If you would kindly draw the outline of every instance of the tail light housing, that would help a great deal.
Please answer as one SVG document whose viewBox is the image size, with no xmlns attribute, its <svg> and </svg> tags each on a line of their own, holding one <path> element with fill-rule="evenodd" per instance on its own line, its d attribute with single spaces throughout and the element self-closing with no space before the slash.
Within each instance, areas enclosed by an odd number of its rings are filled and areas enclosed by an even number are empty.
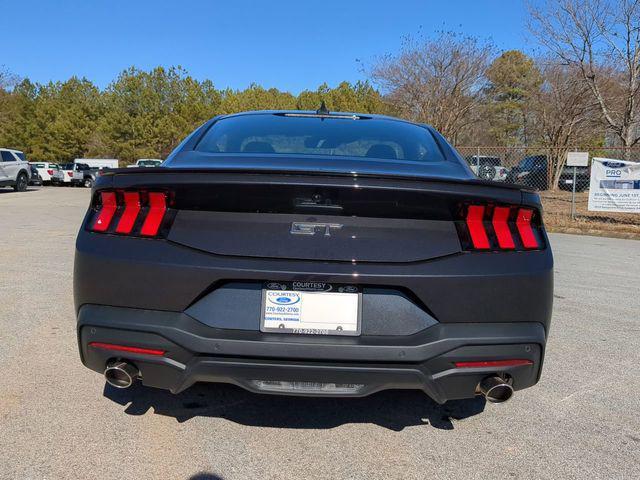
<svg viewBox="0 0 640 480">
<path fill-rule="evenodd" d="M 47 171 L 48 175 L 52 176 L 53 175 L 53 171 L 52 169 L 48 169 Z"/>
<path fill-rule="evenodd" d="M 546 247 L 540 213 L 536 208 L 525 206 L 481 204 L 467 204 L 460 207 L 456 224 L 463 249 L 470 251 L 514 251 L 541 250 Z"/>
<path fill-rule="evenodd" d="M 73 177 L 73 173 L 74 172 L 70 171 L 68 172 L 67 173 L 67 174 L 69 177 Z"/>
<path fill-rule="evenodd" d="M 173 202 L 171 192 L 146 190 L 128 190 L 124 191 L 105 190 L 95 193 L 92 205 L 92 212 L 87 223 L 87 229 L 94 232 L 131 236 L 157 238 L 165 238 L 175 215 L 175 211 L 169 207 Z"/>
</svg>

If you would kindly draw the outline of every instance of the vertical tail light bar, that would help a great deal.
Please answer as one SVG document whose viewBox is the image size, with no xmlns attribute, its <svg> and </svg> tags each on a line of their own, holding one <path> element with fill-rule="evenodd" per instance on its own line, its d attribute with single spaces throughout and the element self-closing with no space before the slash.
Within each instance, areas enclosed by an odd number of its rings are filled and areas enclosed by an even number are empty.
<svg viewBox="0 0 640 480">
<path fill-rule="evenodd" d="M 536 219 L 536 209 L 527 207 L 513 206 L 475 205 L 471 204 L 461 211 L 461 221 L 457 222 L 462 245 L 465 250 L 499 251 L 508 250 L 534 250 L 543 248 L 542 225 Z"/>
<path fill-rule="evenodd" d="M 497 238 L 498 244 L 501 249 L 514 249 L 515 245 L 508 223 L 511 210 L 509 207 L 495 207 L 493 213 L 492 224 Z"/>
<path fill-rule="evenodd" d="M 96 232 L 104 232 L 135 236 L 156 237 L 160 235 L 161 228 L 169 211 L 168 206 L 168 196 L 167 192 L 127 191 L 101 191 L 96 198 L 100 200 L 95 203 L 93 218 L 87 224 L 89 230 Z"/>
<path fill-rule="evenodd" d="M 131 233 L 132 230 L 141 208 L 140 201 L 140 194 L 137 192 L 124 192 L 123 196 L 124 200 L 124 210 L 116 228 L 116 233 L 127 234 Z"/>
<path fill-rule="evenodd" d="M 101 202 L 101 206 L 98 214 L 93 224 L 92 231 L 103 232 L 107 230 L 115 213 L 117 208 L 116 193 L 114 192 L 103 192 L 100 194 Z"/>
<path fill-rule="evenodd" d="M 485 228 L 483 220 L 484 216 L 485 207 L 477 205 L 469 205 L 466 218 L 466 223 L 474 249 L 489 249 L 490 245 Z"/>
<path fill-rule="evenodd" d="M 149 210 L 141 230 L 141 234 L 144 236 L 155 236 L 158 232 L 166 211 L 166 194 L 159 192 L 149 192 Z"/>
<path fill-rule="evenodd" d="M 539 247 L 538 242 L 532 228 L 532 223 L 533 209 L 520 208 L 517 215 L 516 224 L 524 248 L 529 249 L 536 249 Z"/>
</svg>

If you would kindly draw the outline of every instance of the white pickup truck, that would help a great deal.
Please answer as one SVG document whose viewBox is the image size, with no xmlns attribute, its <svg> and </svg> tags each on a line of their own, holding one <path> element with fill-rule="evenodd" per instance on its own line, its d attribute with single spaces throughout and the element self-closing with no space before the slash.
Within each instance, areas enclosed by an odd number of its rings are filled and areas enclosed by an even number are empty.
<svg viewBox="0 0 640 480">
<path fill-rule="evenodd" d="M 138 159 L 135 164 L 127 165 L 127 168 L 148 167 L 158 167 L 163 161 L 164 160 L 156 159 Z"/>
</svg>

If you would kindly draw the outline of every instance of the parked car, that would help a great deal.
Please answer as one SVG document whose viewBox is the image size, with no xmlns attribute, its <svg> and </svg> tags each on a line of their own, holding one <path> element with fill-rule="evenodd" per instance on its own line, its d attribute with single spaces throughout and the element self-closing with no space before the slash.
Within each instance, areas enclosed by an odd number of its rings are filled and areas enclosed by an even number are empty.
<svg viewBox="0 0 640 480">
<path fill-rule="evenodd" d="M 59 166 L 59 170 L 55 171 L 51 179 L 52 185 L 63 186 L 68 186 L 72 185 L 72 180 L 74 175 L 75 163 L 67 163 Z"/>
<path fill-rule="evenodd" d="M 470 166 L 471 169 L 478 178 L 495 181 L 505 181 L 507 177 L 509 170 L 508 168 L 501 165 L 501 161 L 500 157 L 479 155 L 473 155 L 465 157 Z"/>
<path fill-rule="evenodd" d="M 516 183 L 524 185 L 540 190 L 549 190 L 548 169 L 548 164 L 546 155 L 536 155 L 534 156 L 528 156 L 521 160 L 518 165 L 511 169 L 507 178 L 508 182 Z M 590 184 L 590 171 L 589 167 L 576 167 L 576 191 L 580 192 L 588 189 Z M 565 190 L 572 190 L 573 186 L 573 167 L 564 167 L 559 177 L 558 188 Z"/>
<path fill-rule="evenodd" d="M 47 162 L 28 162 L 37 169 L 38 173 L 41 178 L 44 185 L 50 184 L 53 175 L 59 168 L 58 164 Z"/>
<path fill-rule="evenodd" d="M 31 170 L 23 152 L 11 149 L 0 148 L 0 187 L 12 186 L 17 191 L 23 191 L 27 189 L 31 175 Z"/>
<path fill-rule="evenodd" d="M 74 160 L 74 163 L 79 163 L 87 165 L 91 168 L 100 169 L 106 168 L 110 168 L 114 169 L 119 168 L 119 160 L 115 159 L 94 159 L 78 158 Z"/>
<path fill-rule="evenodd" d="M 157 167 L 161 165 L 163 161 L 164 160 L 156 159 L 140 159 L 136 161 L 136 163 L 131 165 L 127 165 L 127 168 L 146 167 Z"/>
<path fill-rule="evenodd" d="M 71 180 L 72 186 L 82 186 L 86 188 L 92 188 L 95 183 L 96 178 L 100 169 L 95 167 L 93 168 L 88 165 L 83 163 L 75 162 L 73 168 L 73 175 Z"/>
<path fill-rule="evenodd" d="M 200 381 L 231 383 L 257 393 L 357 397 L 392 388 L 419 389 L 440 403 L 481 394 L 494 403 L 507 400 L 514 391 L 535 385 L 541 373 L 553 299 L 553 258 L 543 224 L 539 195 L 512 184 L 491 185 L 476 178 L 443 137 L 430 127 L 384 116 L 334 113 L 322 109 L 316 112 L 251 112 L 215 117 L 191 134 L 166 160 L 163 169 L 122 169 L 101 174 L 75 244 L 74 291 L 80 357 L 85 366 L 103 374 L 110 385 L 125 389 L 137 381 L 177 393 Z"/>
<path fill-rule="evenodd" d="M 35 166 L 30 164 L 29 166 L 31 171 L 31 175 L 29 183 L 29 185 L 41 186 L 43 183 L 42 177 L 40 176 L 38 171 L 36 167 Z"/>
</svg>

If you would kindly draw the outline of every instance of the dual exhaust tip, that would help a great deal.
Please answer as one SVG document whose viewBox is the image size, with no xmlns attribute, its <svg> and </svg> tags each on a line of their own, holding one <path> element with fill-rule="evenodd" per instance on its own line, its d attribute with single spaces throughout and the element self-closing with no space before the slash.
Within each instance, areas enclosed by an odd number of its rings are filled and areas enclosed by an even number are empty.
<svg viewBox="0 0 640 480">
<path fill-rule="evenodd" d="M 479 383 L 478 388 L 479 392 L 486 398 L 486 400 L 492 403 L 501 403 L 505 402 L 511 398 L 514 392 L 513 388 L 507 379 L 497 376 L 490 376 L 485 378 Z"/>
<path fill-rule="evenodd" d="M 104 374 L 105 379 L 108 384 L 116 388 L 122 389 L 129 388 L 140 376 L 139 370 L 133 365 L 125 361 L 114 361 L 107 364 Z"/>
</svg>

